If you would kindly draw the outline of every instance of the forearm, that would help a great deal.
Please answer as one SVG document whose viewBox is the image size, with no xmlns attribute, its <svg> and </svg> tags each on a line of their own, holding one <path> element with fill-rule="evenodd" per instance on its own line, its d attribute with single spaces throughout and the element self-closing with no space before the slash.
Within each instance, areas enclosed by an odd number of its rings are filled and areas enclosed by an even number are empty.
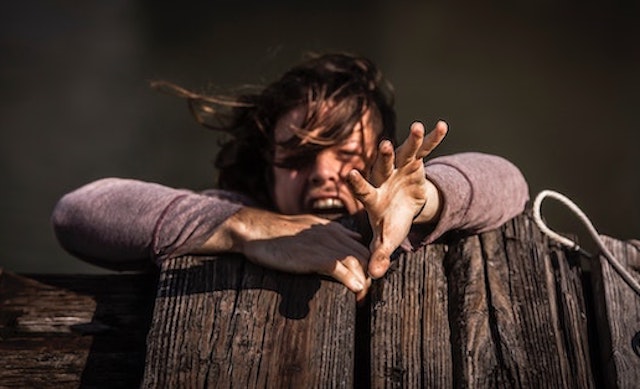
<svg viewBox="0 0 640 389">
<path fill-rule="evenodd" d="M 200 246 L 226 218 L 238 211 L 241 206 L 225 200 L 199 195 L 189 191 L 170 188 L 161 185 L 131 180 L 110 178 L 97 181 L 80 188 L 64 196 L 58 203 L 53 212 L 52 221 L 57 238 L 63 247 L 73 254 L 85 259 L 124 262 L 132 260 L 149 259 L 161 260 L 170 257 L 185 254 Z"/>
<path fill-rule="evenodd" d="M 309 238 L 314 239 L 315 234 L 322 245 L 321 234 L 329 230 L 334 234 L 350 236 L 349 240 L 358 234 L 348 230 L 337 223 L 333 223 L 326 219 L 307 214 L 295 215 L 285 215 L 262 209 L 244 205 L 242 208 L 222 222 L 208 238 L 194 252 L 200 254 L 238 253 L 261 264 L 261 258 L 254 256 L 254 246 L 269 242 L 276 245 L 283 243 L 290 245 L 291 243 L 302 242 Z M 330 239 L 335 243 L 335 236 Z"/>
<path fill-rule="evenodd" d="M 252 207 L 244 207 L 238 212 L 226 219 L 195 252 L 202 254 L 214 254 L 226 252 L 239 253 L 256 264 L 278 270 L 293 273 L 316 273 L 330 276 L 341 282 L 351 290 L 358 293 L 358 298 L 363 298 L 370 283 L 364 272 L 369 255 L 369 251 L 359 240 L 361 236 L 337 223 L 311 215 L 284 215 Z"/>
<path fill-rule="evenodd" d="M 426 163 L 426 176 L 437 188 L 440 194 L 439 217 L 432 220 L 433 226 L 429 234 L 420 238 L 421 243 L 430 243 L 446 232 L 452 230 L 462 230 L 472 233 L 478 233 L 495 228 L 523 211 L 526 203 L 529 199 L 527 183 L 518 168 L 504 158 L 480 153 L 463 153 L 431 160 Z M 415 246 L 418 242 L 414 235 L 411 239 Z"/>
<path fill-rule="evenodd" d="M 220 224 L 212 234 L 205 240 L 203 244 L 194 249 L 194 253 L 201 254 L 236 253 L 244 254 L 244 243 L 253 240 L 260 239 L 259 232 L 264 226 L 264 220 L 277 216 L 271 212 L 251 207 L 243 207 Z"/>
</svg>

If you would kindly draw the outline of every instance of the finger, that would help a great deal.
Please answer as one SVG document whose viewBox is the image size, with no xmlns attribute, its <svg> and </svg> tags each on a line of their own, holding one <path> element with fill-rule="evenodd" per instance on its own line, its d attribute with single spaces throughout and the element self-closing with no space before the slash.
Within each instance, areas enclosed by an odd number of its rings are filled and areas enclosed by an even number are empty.
<svg viewBox="0 0 640 389">
<path fill-rule="evenodd" d="M 419 122 L 415 122 L 411 124 L 409 136 L 396 151 L 396 167 L 400 168 L 411 162 L 417 158 L 417 153 L 423 143 L 425 130 L 423 124 Z"/>
<path fill-rule="evenodd" d="M 394 152 L 392 143 L 387 140 L 383 140 L 378 147 L 378 153 L 371 172 L 371 181 L 375 186 L 379 186 L 389 178 L 393 172 L 394 166 Z"/>
<path fill-rule="evenodd" d="M 347 177 L 346 181 L 350 189 L 355 197 L 365 205 L 365 208 L 371 206 L 375 201 L 376 191 L 374 187 L 360 174 L 360 172 L 354 169 L 355 170 L 350 171 Z"/>
<path fill-rule="evenodd" d="M 350 256 L 346 257 L 342 262 L 347 268 L 358 280 L 363 285 L 365 285 L 367 277 L 365 274 L 365 270 L 367 265 L 366 262 L 360 260 L 354 256 Z"/>
<path fill-rule="evenodd" d="M 360 305 L 364 302 L 369 290 L 372 283 L 371 277 L 370 279 L 369 276 L 366 280 L 365 287 L 361 292 L 356 293 L 356 302 Z"/>
<path fill-rule="evenodd" d="M 383 249 L 379 249 L 374 251 L 369 262 L 368 269 L 369 276 L 374 279 L 377 279 L 383 276 L 387 271 L 390 266 L 390 256 Z"/>
<path fill-rule="evenodd" d="M 336 260 L 336 266 L 332 274 L 330 274 L 333 278 L 340 282 L 344 285 L 350 290 L 355 293 L 359 293 L 365 289 L 365 284 L 358 279 L 362 277 L 355 276 L 342 262 Z"/>
<path fill-rule="evenodd" d="M 448 126 L 445 121 L 439 120 L 434 128 L 431 132 L 425 136 L 421 146 L 418 151 L 416 157 L 421 159 L 429 155 L 442 141 L 445 137 L 448 131 Z"/>
</svg>

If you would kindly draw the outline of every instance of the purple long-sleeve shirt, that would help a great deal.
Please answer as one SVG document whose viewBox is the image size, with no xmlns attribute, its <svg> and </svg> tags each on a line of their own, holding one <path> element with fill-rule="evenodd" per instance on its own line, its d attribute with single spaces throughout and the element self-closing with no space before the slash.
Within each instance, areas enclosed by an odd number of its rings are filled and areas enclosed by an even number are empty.
<svg viewBox="0 0 640 389">
<path fill-rule="evenodd" d="M 58 240 L 67 251 L 84 259 L 109 266 L 151 259 L 160 262 L 165 259 L 187 254 L 202 246 L 219 225 L 245 205 L 251 204 L 251 200 L 245 196 L 227 191 L 215 190 L 198 193 L 130 179 L 107 178 L 93 182 L 65 195 L 55 206 L 52 217 L 53 226 Z M 520 171 L 508 161 L 500 157 L 477 153 L 463 153 L 429 160 L 425 165 L 427 178 L 435 184 L 442 194 L 443 206 L 438 224 L 422 234 L 419 228 L 414 229 L 408 238 L 413 247 L 431 243 L 447 231 L 463 230 L 469 233 L 478 233 L 495 228 L 524 210 L 528 198 L 528 186 Z"/>
</svg>

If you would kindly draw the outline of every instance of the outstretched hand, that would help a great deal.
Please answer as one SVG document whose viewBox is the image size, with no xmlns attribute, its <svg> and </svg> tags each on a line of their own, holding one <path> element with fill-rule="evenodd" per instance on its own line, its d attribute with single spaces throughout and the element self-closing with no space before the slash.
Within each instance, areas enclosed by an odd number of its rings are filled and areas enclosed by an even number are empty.
<svg viewBox="0 0 640 389">
<path fill-rule="evenodd" d="M 426 179 L 423 161 L 443 140 L 448 130 L 447 125 L 444 121 L 439 121 L 431 132 L 425 136 L 424 124 L 417 122 L 412 123 L 409 136 L 395 152 L 390 141 L 384 140 L 379 144 L 377 157 L 371 172 L 370 181 L 367 181 L 356 169 L 350 172 L 347 181 L 356 198 L 362 202 L 367 212 L 373 232 L 373 236 L 370 246 L 371 255 L 367 271 L 371 277 L 378 278 L 384 275 L 390 266 L 390 256 L 406 237 L 413 222 L 435 222 L 440 208 L 440 201 L 438 191 L 430 181 Z"/>
</svg>

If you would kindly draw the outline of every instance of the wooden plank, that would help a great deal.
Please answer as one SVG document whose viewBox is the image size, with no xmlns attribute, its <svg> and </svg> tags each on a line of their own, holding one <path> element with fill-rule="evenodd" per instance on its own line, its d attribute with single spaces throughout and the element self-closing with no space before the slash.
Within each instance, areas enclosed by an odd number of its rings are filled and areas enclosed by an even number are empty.
<svg viewBox="0 0 640 389">
<path fill-rule="evenodd" d="M 447 310 L 447 287 L 442 263 L 447 248 L 442 245 L 431 245 L 413 253 L 403 254 L 393 263 L 392 268 L 383 279 L 376 281 L 371 294 L 371 388 L 451 387 L 452 377 L 450 338 Z"/>
<path fill-rule="evenodd" d="M 372 387 L 574 387 L 585 388 L 594 387 L 590 366 L 585 308 L 582 290 L 580 269 L 575 262 L 566 258 L 561 250 L 551 249 L 527 216 L 519 216 L 499 230 L 452 241 L 451 247 L 433 246 L 422 249 L 422 254 L 417 253 L 398 258 L 399 270 L 382 280 L 372 296 Z M 430 271 L 419 270 L 426 266 Z"/>
<path fill-rule="evenodd" d="M 483 256 L 480 237 L 476 236 L 463 240 L 454 246 L 445 259 L 446 274 L 450 291 L 449 317 L 452 334 L 450 347 L 452 351 L 454 387 L 500 387 L 512 379 L 510 375 L 511 361 L 504 358 L 494 333 L 497 329 L 490 315 L 496 313 L 491 308 L 502 309 L 504 302 L 501 296 L 493 296 L 489 291 L 492 280 L 488 279 L 487 266 Z"/>
<path fill-rule="evenodd" d="M 144 368 L 145 338 L 150 322 L 156 287 L 157 276 L 152 274 L 120 275 L 40 275 L 20 276 L 0 269 L 0 387 L 11 387 L 57 388 L 66 387 L 136 387 L 140 384 Z"/>
<path fill-rule="evenodd" d="M 353 386 L 355 316 L 355 297 L 341 284 L 314 276 L 299 276 L 281 273 L 256 266 L 235 255 L 217 258 L 183 257 L 165 262 L 162 269 L 154 314 L 154 321 L 148 337 L 147 363 L 142 387 L 187 387 L 298 388 L 331 387 L 348 388 Z"/>
<path fill-rule="evenodd" d="M 602 255 L 593 267 L 592 279 L 598 331 L 600 343 L 600 362 L 603 367 L 606 386 L 620 388 L 637 388 L 640 383 L 640 296 L 632 290 L 605 259 Z M 640 244 L 635 245 L 608 237 L 602 235 L 605 245 L 625 268 L 629 270 L 636 279 L 640 280 Z"/>
<path fill-rule="evenodd" d="M 490 312 L 495 312 L 495 330 L 496 344 L 500 347 L 498 354 L 506 362 L 513 355 L 513 364 L 507 369 L 509 380 L 506 386 L 531 387 L 561 387 L 586 388 L 595 387 L 591 366 L 588 339 L 587 315 L 582 285 L 582 276 L 578 258 L 568 258 L 563 250 L 550 244 L 527 215 L 522 215 L 504 226 L 501 233 L 482 234 L 483 251 L 489 276 L 492 306 Z M 499 310 L 493 302 L 503 300 Z"/>
</svg>

